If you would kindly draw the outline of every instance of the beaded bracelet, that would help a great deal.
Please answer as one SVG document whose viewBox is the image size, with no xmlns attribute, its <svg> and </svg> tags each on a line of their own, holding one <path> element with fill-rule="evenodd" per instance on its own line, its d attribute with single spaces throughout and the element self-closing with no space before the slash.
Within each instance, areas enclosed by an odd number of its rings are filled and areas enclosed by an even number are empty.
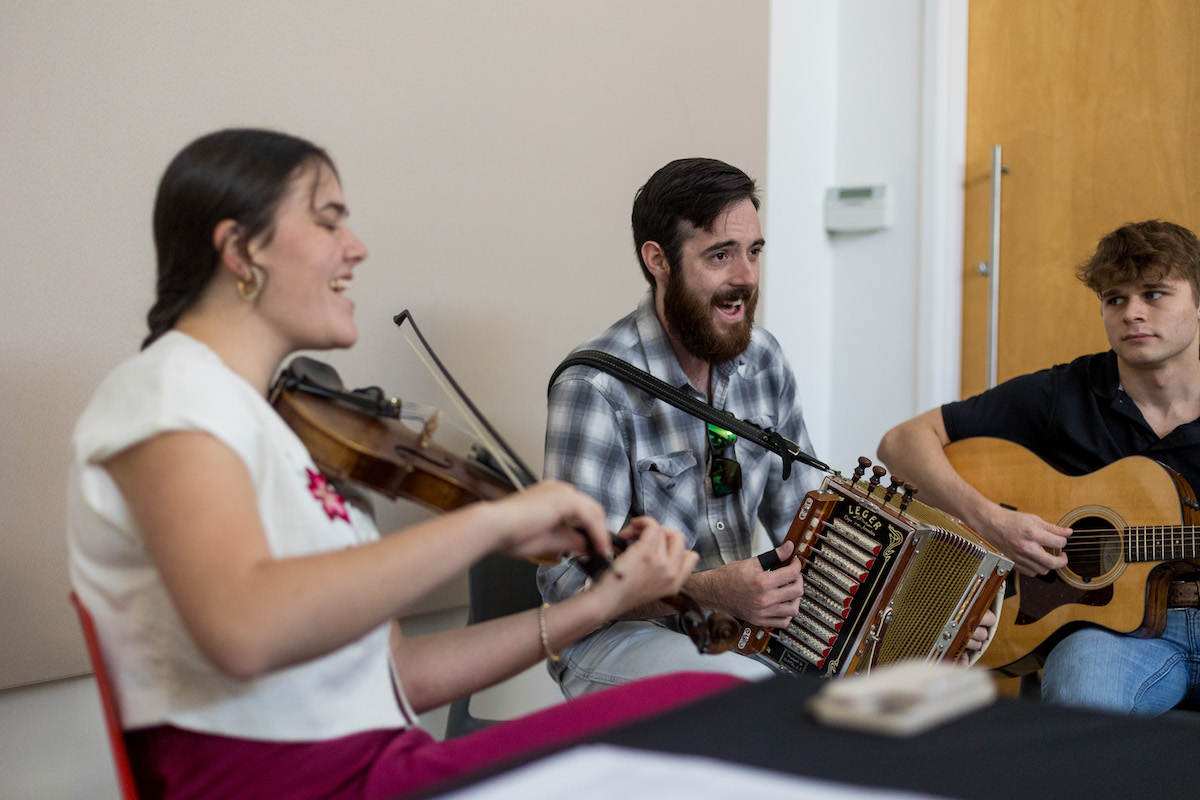
<svg viewBox="0 0 1200 800">
<path fill-rule="evenodd" d="M 540 607 L 538 612 L 541 641 L 546 658 L 553 662 L 558 662 L 561 658 L 561 654 L 555 653 L 550 647 L 545 618 L 545 610 L 549 607 L 549 603 L 543 603 Z"/>
</svg>

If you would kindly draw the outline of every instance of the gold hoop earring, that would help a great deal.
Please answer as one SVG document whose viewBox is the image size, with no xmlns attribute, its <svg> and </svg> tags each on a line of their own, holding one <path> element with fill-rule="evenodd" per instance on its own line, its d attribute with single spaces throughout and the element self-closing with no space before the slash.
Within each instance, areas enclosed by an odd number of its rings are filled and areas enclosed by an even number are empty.
<svg viewBox="0 0 1200 800">
<path fill-rule="evenodd" d="M 252 280 L 240 279 L 237 282 L 237 290 L 240 296 L 248 302 L 252 302 L 258 297 L 262 290 L 265 281 L 265 277 L 261 269 L 255 265 L 251 264 L 249 268 Z"/>
</svg>

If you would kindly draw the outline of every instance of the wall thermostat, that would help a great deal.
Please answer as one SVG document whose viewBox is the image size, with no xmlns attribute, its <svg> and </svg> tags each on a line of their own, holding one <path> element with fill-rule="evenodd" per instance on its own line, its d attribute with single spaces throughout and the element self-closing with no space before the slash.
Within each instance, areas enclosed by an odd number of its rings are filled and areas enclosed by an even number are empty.
<svg viewBox="0 0 1200 800">
<path fill-rule="evenodd" d="M 859 232 L 880 230 L 890 226 L 890 211 L 886 185 L 868 185 L 870 186 L 832 187 L 827 190 L 826 203 L 826 229 L 830 232 Z"/>
</svg>

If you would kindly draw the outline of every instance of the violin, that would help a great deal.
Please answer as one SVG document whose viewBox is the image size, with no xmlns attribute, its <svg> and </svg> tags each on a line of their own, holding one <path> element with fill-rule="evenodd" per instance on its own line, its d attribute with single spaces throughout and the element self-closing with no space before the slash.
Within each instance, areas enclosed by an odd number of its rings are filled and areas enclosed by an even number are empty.
<svg viewBox="0 0 1200 800">
<path fill-rule="evenodd" d="M 436 512 L 448 512 L 480 500 L 496 500 L 533 483 L 536 479 L 519 461 L 506 475 L 493 455 L 476 443 L 467 457 L 453 453 L 433 440 L 437 416 L 430 417 L 418 431 L 401 421 L 402 401 L 387 396 L 378 386 L 346 391 L 334 367 L 303 355 L 294 359 L 275 381 L 269 394 L 270 403 L 306 446 L 318 468 L 332 481 L 348 481 L 376 491 L 393 500 L 406 498 Z M 681 627 L 701 653 L 719 653 L 733 648 L 741 627 L 731 615 L 705 611 L 690 597 L 682 593 L 662 600 L 678 612 Z M 579 557 L 578 562 L 593 578 L 609 566 L 609 561 L 592 552 Z M 620 553 L 628 543 L 612 534 L 614 551 Z M 556 553 L 532 560 L 543 565 L 558 561 Z"/>
</svg>

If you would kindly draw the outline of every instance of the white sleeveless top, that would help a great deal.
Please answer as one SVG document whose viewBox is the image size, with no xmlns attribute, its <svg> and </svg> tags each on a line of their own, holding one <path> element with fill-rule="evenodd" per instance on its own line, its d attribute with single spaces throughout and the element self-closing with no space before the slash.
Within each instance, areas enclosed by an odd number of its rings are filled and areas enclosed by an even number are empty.
<svg viewBox="0 0 1200 800">
<path fill-rule="evenodd" d="M 379 539 L 374 523 L 325 484 L 303 444 L 253 387 L 229 369 L 208 347 L 174 330 L 117 368 L 101 384 L 74 430 L 67 519 L 71 585 L 93 616 L 127 730 L 163 724 L 202 732 L 274 741 L 308 741 L 332 738 L 372 729 L 401 727 L 415 723 L 399 685 L 392 682 L 388 624 L 325 656 L 245 682 L 223 675 L 206 660 L 187 634 L 145 548 L 143 537 L 124 499 L 101 462 L 124 449 L 166 431 L 205 431 L 231 448 L 245 462 L 254 486 L 263 525 L 273 556 L 284 558 L 351 547 Z"/>
</svg>

